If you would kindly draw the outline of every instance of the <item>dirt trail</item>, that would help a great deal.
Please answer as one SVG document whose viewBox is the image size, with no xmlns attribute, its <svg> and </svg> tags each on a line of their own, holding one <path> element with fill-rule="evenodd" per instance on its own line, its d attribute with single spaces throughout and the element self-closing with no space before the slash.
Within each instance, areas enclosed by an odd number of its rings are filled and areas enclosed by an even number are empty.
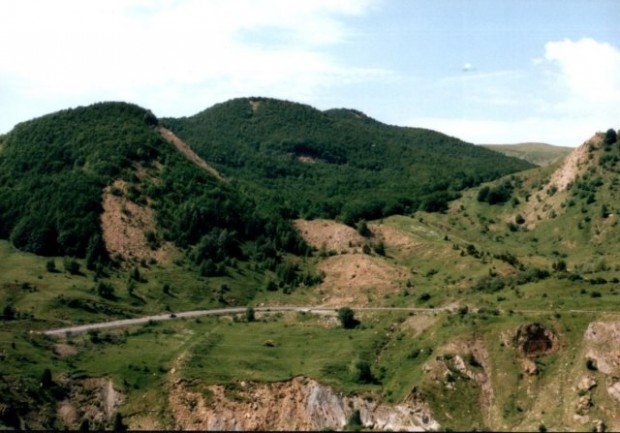
<svg viewBox="0 0 620 433">
<path fill-rule="evenodd" d="M 191 147 L 184 142 L 171 131 L 163 127 L 159 127 L 158 131 L 164 139 L 175 146 L 186 158 L 207 171 L 218 179 L 223 181 L 225 180 L 221 174 L 214 168 L 206 162 L 191 149 Z"/>
</svg>

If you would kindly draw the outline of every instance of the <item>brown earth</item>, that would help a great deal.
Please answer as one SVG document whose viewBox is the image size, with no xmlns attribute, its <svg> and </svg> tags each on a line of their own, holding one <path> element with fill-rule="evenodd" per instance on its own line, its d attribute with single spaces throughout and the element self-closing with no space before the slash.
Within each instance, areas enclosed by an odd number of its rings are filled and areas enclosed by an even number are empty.
<svg viewBox="0 0 620 433">
<path fill-rule="evenodd" d="M 421 244 L 421 243 L 415 240 L 412 236 L 401 230 L 390 226 L 379 224 L 369 224 L 369 228 L 373 234 L 375 240 L 382 240 L 386 246 L 393 247 L 400 249 L 410 249 Z"/>
<path fill-rule="evenodd" d="M 552 353 L 558 350 L 559 346 L 558 342 L 558 338 L 553 331 L 538 323 L 523 325 L 518 328 L 515 334 L 513 341 L 523 356 L 531 358 Z"/>
<path fill-rule="evenodd" d="M 323 282 L 318 286 L 317 291 L 322 297 L 322 302 L 327 306 L 353 305 L 358 306 L 370 305 L 373 301 L 368 297 L 380 298 L 389 293 L 396 293 L 400 288 L 400 283 L 409 275 L 405 268 L 393 265 L 380 258 L 363 254 L 347 254 L 329 257 L 318 264 L 317 268 L 326 274 Z"/>
<path fill-rule="evenodd" d="M 310 220 L 297 219 L 293 223 L 300 234 L 308 244 L 318 249 L 324 249 L 327 251 L 334 251 L 338 252 L 345 251 L 352 251 L 355 247 L 364 243 L 365 239 L 354 229 L 344 224 L 335 221 L 322 219 Z"/>
<path fill-rule="evenodd" d="M 436 429 L 440 426 L 432 419 L 428 407 L 415 395 L 411 395 L 402 403 L 394 405 L 383 404 L 359 397 L 346 397 L 312 379 L 297 377 L 289 381 L 270 383 L 251 383 L 241 382 L 230 386 L 216 385 L 205 386 L 200 392 L 189 390 L 182 379 L 175 378 L 173 373 L 170 380 L 169 403 L 176 425 L 174 429 L 189 430 L 260 430 L 264 431 L 281 430 L 342 430 L 354 409 L 359 410 L 364 427 L 368 429 L 418 431 Z"/>
<path fill-rule="evenodd" d="M 136 204 L 125 197 L 127 186 L 123 180 L 116 180 L 112 185 L 104 189 L 103 198 L 103 212 L 101 216 L 101 223 L 103 238 L 107 251 L 112 255 L 117 255 L 126 260 L 154 259 L 161 263 L 169 262 L 174 251 L 174 247 L 169 243 L 165 243 L 158 249 L 152 250 L 147 243 L 145 234 L 150 231 L 156 232 L 156 228 L 154 212 L 149 206 Z"/>
<path fill-rule="evenodd" d="M 195 153 L 189 145 L 188 145 L 171 131 L 159 126 L 158 131 L 163 138 L 174 146 L 189 160 L 207 171 L 220 180 L 224 180 L 220 173 Z"/>
</svg>

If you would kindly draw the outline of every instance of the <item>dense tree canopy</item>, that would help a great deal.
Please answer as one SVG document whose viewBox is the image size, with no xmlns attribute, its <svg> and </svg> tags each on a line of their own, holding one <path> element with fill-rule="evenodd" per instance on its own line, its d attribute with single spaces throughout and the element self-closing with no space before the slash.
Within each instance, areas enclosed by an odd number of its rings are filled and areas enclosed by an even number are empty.
<svg viewBox="0 0 620 433">
<path fill-rule="evenodd" d="M 176 119 L 165 119 L 161 121 L 184 139 L 204 158 L 230 177 L 234 177 L 257 197 L 263 206 L 277 208 L 280 214 L 291 217 L 337 217 L 348 223 L 416 210 L 443 211 L 448 201 L 458 196 L 458 191 L 515 171 L 531 167 L 528 163 L 428 130 L 389 126 L 376 121 L 357 111 L 341 109 L 322 112 L 305 105 L 264 98 L 244 98 L 219 104 L 192 117 Z"/>
</svg>

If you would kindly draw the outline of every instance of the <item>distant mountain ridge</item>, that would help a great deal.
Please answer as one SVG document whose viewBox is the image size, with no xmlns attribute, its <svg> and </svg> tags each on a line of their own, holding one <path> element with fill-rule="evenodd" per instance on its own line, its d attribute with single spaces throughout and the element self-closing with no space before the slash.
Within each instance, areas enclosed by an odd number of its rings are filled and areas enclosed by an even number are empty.
<svg viewBox="0 0 620 433">
<path fill-rule="evenodd" d="M 545 143 L 533 142 L 525 142 L 514 144 L 482 144 L 481 146 L 504 154 L 508 156 L 519 158 L 539 166 L 547 166 L 561 159 L 569 154 L 574 149 L 570 147 L 558 146 Z"/>
</svg>

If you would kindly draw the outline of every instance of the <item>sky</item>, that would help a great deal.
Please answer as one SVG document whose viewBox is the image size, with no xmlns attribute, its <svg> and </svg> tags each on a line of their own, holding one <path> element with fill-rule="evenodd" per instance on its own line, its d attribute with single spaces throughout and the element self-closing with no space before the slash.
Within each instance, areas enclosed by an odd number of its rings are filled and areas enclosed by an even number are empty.
<svg viewBox="0 0 620 433">
<path fill-rule="evenodd" d="M 0 0 L 0 133 L 8 132 L 16 123 L 54 111 L 100 101 L 123 100 L 149 108 L 159 117 L 189 116 L 233 97 L 268 96 L 309 104 L 323 110 L 338 107 L 355 108 L 380 121 L 390 124 L 434 129 L 473 143 L 509 143 L 536 141 L 575 147 L 597 132 L 620 127 L 620 0 L 491 0 L 86 0 Z"/>
</svg>

